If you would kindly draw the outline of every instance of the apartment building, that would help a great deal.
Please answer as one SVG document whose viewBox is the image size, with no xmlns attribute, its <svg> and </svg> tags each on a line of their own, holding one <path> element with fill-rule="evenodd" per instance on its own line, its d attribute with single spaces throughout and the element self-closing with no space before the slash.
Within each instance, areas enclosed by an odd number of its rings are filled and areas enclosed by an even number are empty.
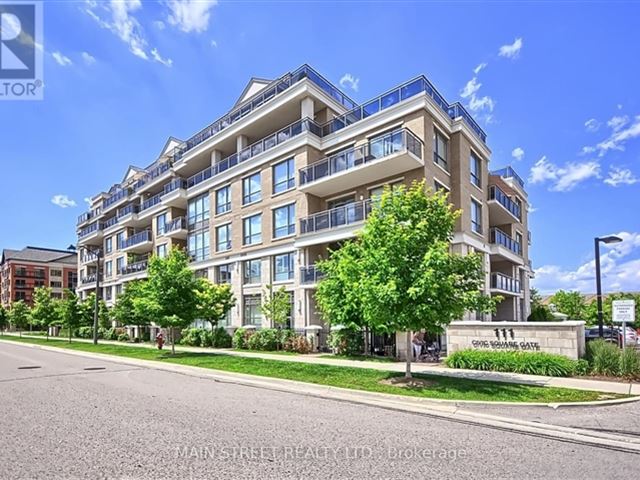
<svg viewBox="0 0 640 480">
<path fill-rule="evenodd" d="M 28 246 L 20 250 L 3 249 L 0 261 L 0 301 L 3 307 L 9 307 L 15 301 L 22 300 L 29 305 L 33 305 L 33 292 L 35 288 L 44 286 L 51 287 L 53 298 L 62 298 L 64 289 L 75 289 L 77 285 L 77 256 L 75 252 L 64 250 Z"/>
<path fill-rule="evenodd" d="M 91 209 L 78 218 L 79 270 L 81 295 L 95 288 L 97 266 L 95 256 L 82 251 L 82 246 L 102 249 L 105 256 L 100 268 L 103 298 L 112 304 L 127 281 L 145 278 L 149 255 L 164 255 L 175 245 L 188 249 L 194 271 L 212 281 L 231 284 L 238 302 L 226 321 L 229 326 L 263 326 L 259 308 L 265 285 L 284 286 L 291 296 L 291 327 L 312 329 L 321 323 L 313 295 L 320 276 L 314 264 L 355 234 L 371 210 L 371 202 L 385 185 L 406 184 L 423 178 L 433 189 L 446 189 L 454 206 L 462 211 L 451 246 L 454 253 L 481 252 L 485 258 L 486 293 L 505 297 L 492 319 L 525 320 L 529 310 L 529 280 L 532 272 L 528 256 L 527 195 L 523 182 L 512 168 L 490 171 L 486 135 L 460 103 L 449 104 L 424 75 L 417 77 L 360 105 L 306 64 L 274 81 L 252 78 L 229 112 L 185 141 L 169 137 L 156 160 L 145 168 L 129 167 L 122 181 L 92 198 Z M 465 319 L 492 320 L 491 316 L 470 312 Z"/>
</svg>

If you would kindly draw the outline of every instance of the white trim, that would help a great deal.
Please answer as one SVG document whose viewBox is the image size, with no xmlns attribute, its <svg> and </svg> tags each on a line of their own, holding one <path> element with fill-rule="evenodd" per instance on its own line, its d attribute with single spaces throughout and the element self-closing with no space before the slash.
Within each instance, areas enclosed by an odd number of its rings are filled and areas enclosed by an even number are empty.
<svg viewBox="0 0 640 480">
<path fill-rule="evenodd" d="M 406 176 L 402 176 L 388 181 L 386 182 L 367 187 L 367 191 L 388 185 L 391 185 L 395 183 L 402 182 L 404 181 L 405 177 Z"/>
<path fill-rule="evenodd" d="M 330 149 L 323 153 L 325 155 L 321 159 L 306 166 L 310 166 L 316 163 L 325 160 L 337 153 L 344 150 L 355 147 L 356 143 L 356 140 L 351 140 L 340 146 Z"/>
<path fill-rule="evenodd" d="M 260 215 L 260 217 L 263 213 L 263 211 L 259 211 L 259 212 L 256 213 L 256 212 L 248 214 L 246 214 L 240 217 L 243 220 L 247 218 L 249 218 Z"/>
<path fill-rule="evenodd" d="M 357 189 L 353 191 L 347 192 L 339 195 L 327 198 L 324 199 L 326 203 L 353 195 L 355 197 L 357 193 Z M 312 213 L 308 216 L 314 215 L 314 213 Z M 315 212 L 318 213 L 322 213 L 322 211 L 320 212 Z"/>
<path fill-rule="evenodd" d="M 211 259 L 204 261 L 197 266 L 200 268 L 207 268 L 239 262 L 259 258 L 268 257 L 283 253 L 294 253 L 298 250 L 294 246 L 293 241 L 291 243 L 274 247 L 269 247 L 252 252 L 244 253 L 236 253 L 233 255 L 229 255 L 223 258 L 215 259 Z"/>
<path fill-rule="evenodd" d="M 366 135 L 366 140 L 369 141 L 373 138 L 383 133 L 391 133 L 394 129 L 403 127 L 405 123 L 404 120 L 401 120 L 396 122 L 391 125 L 387 125 L 387 126 L 379 128 L 373 132 Z"/>
<path fill-rule="evenodd" d="M 451 173 L 448 171 L 433 159 L 431 159 L 434 165 L 444 172 L 447 176 L 451 177 Z"/>
<path fill-rule="evenodd" d="M 214 229 L 218 229 L 217 228 L 232 224 L 233 219 L 231 218 L 221 223 L 213 225 Z"/>
<path fill-rule="evenodd" d="M 294 205 L 296 205 L 297 201 L 298 200 L 295 200 L 291 201 L 280 203 L 276 205 L 270 206 L 270 209 L 273 210 L 287 206 Z"/>
</svg>

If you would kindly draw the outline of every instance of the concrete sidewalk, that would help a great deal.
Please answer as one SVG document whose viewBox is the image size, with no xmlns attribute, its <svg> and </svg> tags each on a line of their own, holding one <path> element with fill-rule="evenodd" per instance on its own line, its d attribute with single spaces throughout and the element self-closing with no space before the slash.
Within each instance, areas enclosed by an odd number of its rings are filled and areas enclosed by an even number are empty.
<svg viewBox="0 0 640 480">
<path fill-rule="evenodd" d="M 554 387 L 559 387 L 619 394 L 640 395 L 640 383 L 572 378 L 554 377 L 497 372 L 457 369 L 451 369 L 441 364 L 412 363 L 412 373 L 419 373 L 469 379 Z M 176 344 L 176 351 L 216 354 L 223 354 L 251 358 L 258 358 L 289 362 L 297 362 L 345 367 L 364 368 L 387 371 L 405 372 L 405 362 L 388 362 L 364 361 L 335 358 L 328 358 L 322 354 L 292 355 L 258 352 L 183 346 Z M 157 348 L 152 343 L 138 344 L 114 341 L 100 340 L 100 343 L 139 348 Z M 92 342 L 87 339 L 73 339 L 74 342 Z M 41 336 L 30 336 L 23 333 L 23 337 L 45 338 Z M 4 334 L 18 336 L 12 333 Z M 164 348 L 170 349 L 169 345 Z"/>
</svg>

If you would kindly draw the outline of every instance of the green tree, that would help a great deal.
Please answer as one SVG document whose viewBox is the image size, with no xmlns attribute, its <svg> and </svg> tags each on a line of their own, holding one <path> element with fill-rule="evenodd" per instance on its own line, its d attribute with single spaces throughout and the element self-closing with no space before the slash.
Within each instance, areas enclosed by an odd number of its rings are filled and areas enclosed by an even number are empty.
<svg viewBox="0 0 640 480">
<path fill-rule="evenodd" d="M 26 328 L 29 324 L 30 318 L 30 310 L 27 304 L 22 300 L 17 301 L 13 302 L 9 311 L 9 320 L 11 324 L 14 328 L 18 329 L 21 337 L 22 335 L 22 330 Z"/>
<path fill-rule="evenodd" d="M 59 323 L 68 330 L 68 339 L 71 343 L 73 330 L 81 326 L 84 314 L 83 310 L 82 303 L 76 294 L 71 289 L 65 289 L 62 300 L 58 303 L 59 309 Z"/>
<path fill-rule="evenodd" d="M 142 327 L 150 324 L 154 319 L 157 314 L 156 305 L 151 299 L 147 291 L 147 286 L 145 282 L 141 281 L 133 281 L 126 284 L 123 292 L 118 296 L 115 304 L 111 312 L 111 317 L 123 325 L 134 325 L 138 327 L 138 335 L 142 331 Z"/>
<path fill-rule="evenodd" d="M 603 299 L 603 318 L 604 324 L 611 325 L 612 323 L 612 304 L 614 300 L 635 299 L 635 316 L 636 320 L 634 324 L 636 326 L 640 325 L 640 294 L 636 293 L 630 293 L 618 292 L 616 293 L 606 294 Z M 598 321 L 597 314 L 597 300 L 594 298 L 585 308 L 585 319 L 589 325 L 596 325 Z"/>
<path fill-rule="evenodd" d="M 49 327 L 59 320 L 59 311 L 56 300 L 52 298 L 52 292 L 51 288 L 45 287 L 39 287 L 34 290 L 34 304 L 31 310 L 31 316 L 32 322 L 44 328 L 47 333 L 47 341 L 49 337 Z"/>
<path fill-rule="evenodd" d="M 197 318 L 210 322 L 210 324 L 213 332 L 219 323 L 236 304 L 236 300 L 229 284 L 215 284 L 206 279 L 200 279 L 196 290 L 197 304 Z"/>
<path fill-rule="evenodd" d="M 414 182 L 411 187 L 386 188 L 379 201 L 375 202 L 363 229 L 357 236 L 354 249 L 345 266 L 358 278 L 355 284 L 361 307 L 364 323 L 376 331 L 396 332 L 405 330 L 407 353 L 405 376 L 411 378 L 411 331 L 425 330 L 431 334 L 441 333 L 452 320 L 460 318 L 468 311 L 493 312 L 497 299 L 482 294 L 485 278 L 482 266 L 482 257 L 477 254 L 460 255 L 451 253 L 450 243 L 455 223 L 461 213 L 452 210 L 445 193 L 427 193 L 424 182 Z M 343 257 L 332 254 L 328 262 L 340 261 Z M 323 266 L 330 276 L 331 270 L 340 266 Z"/>
<path fill-rule="evenodd" d="M 3 335 L 4 331 L 8 326 L 9 321 L 8 318 L 8 312 L 1 304 L 0 307 L 0 335 Z"/>
<path fill-rule="evenodd" d="M 167 256 L 163 258 L 156 256 L 151 257 L 148 268 L 148 278 L 144 288 L 146 309 L 156 312 L 156 321 L 161 327 L 170 329 L 172 348 L 172 353 L 175 353 L 175 328 L 183 329 L 192 323 L 196 317 L 197 311 L 197 298 L 196 293 L 198 286 L 198 282 L 193 273 L 188 267 L 189 263 L 189 258 L 185 251 L 174 247 Z"/>
<path fill-rule="evenodd" d="M 260 307 L 261 312 L 273 327 L 283 327 L 288 321 L 291 314 L 291 305 L 290 296 L 287 292 L 284 286 L 276 290 L 274 288 L 270 283 L 263 295 L 263 301 Z"/>
<path fill-rule="evenodd" d="M 560 290 L 551 297 L 550 302 L 555 305 L 557 311 L 567 315 L 570 320 L 585 320 L 586 306 L 582 294 L 577 291 L 568 291 Z"/>
</svg>

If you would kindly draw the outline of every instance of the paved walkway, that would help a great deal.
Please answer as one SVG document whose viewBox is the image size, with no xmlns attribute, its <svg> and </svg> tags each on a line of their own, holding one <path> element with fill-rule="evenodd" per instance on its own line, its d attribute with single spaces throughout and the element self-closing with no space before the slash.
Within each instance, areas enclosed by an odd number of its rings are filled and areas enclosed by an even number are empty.
<svg viewBox="0 0 640 480">
<path fill-rule="evenodd" d="M 607 381 L 578 378 L 568 378 L 543 376 L 459 369 L 451 369 L 441 364 L 437 365 L 421 363 L 412 363 L 412 372 L 461 378 L 543 386 L 561 387 L 610 393 L 640 395 L 640 383 L 613 381 Z M 327 358 L 325 354 L 291 355 L 262 352 L 244 351 L 183 346 L 177 344 L 176 351 L 232 355 L 251 358 L 259 358 L 282 361 L 329 365 L 345 367 L 366 368 L 386 371 L 405 372 L 405 362 L 362 361 L 337 358 Z M 156 348 L 154 344 L 148 343 L 142 344 L 126 343 L 114 341 L 100 340 L 100 343 L 127 346 L 134 348 Z M 73 342 L 92 342 L 87 339 L 74 339 Z M 37 338 L 45 338 L 41 336 L 33 336 Z M 171 347 L 165 345 L 166 350 Z"/>
</svg>

